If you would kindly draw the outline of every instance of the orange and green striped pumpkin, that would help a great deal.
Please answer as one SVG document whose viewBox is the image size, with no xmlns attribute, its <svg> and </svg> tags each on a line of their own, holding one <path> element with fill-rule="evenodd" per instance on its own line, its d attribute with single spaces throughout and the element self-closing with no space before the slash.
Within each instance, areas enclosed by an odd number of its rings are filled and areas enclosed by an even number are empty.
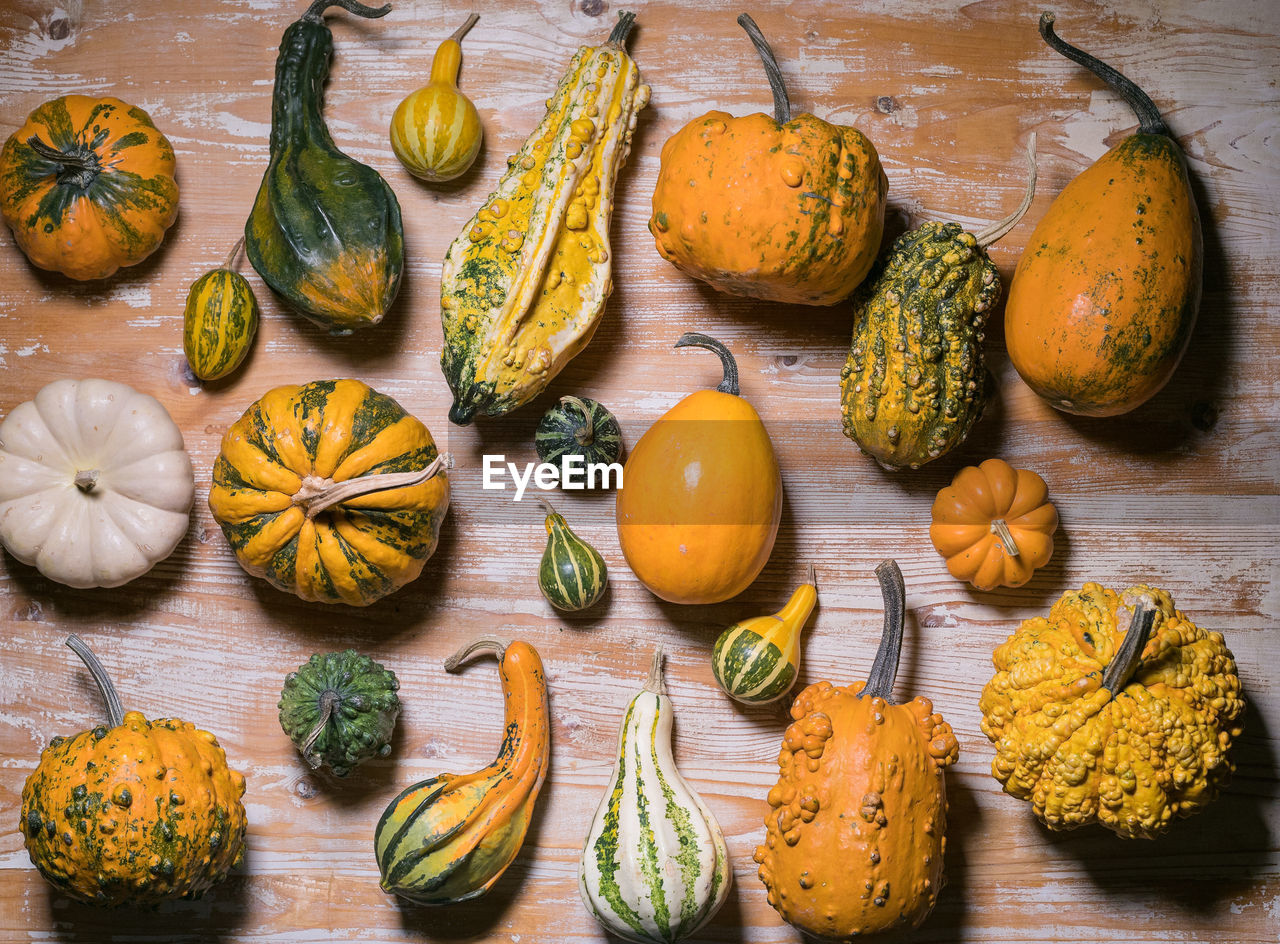
<svg viewBox="0 0 1280 944">
<path fill-rule="evenodd" d="M 247 280 L 232 267 L 243 241 L 239 240 L 222 267 L 209 271 L 196 280 L 189 291 L 184 312 L 184 352 L 193 373 L 202 380 L 211 381 L 223 378 L 237 369 L 247 355 L 258 327 L 259 311 L 255 296 Z"/>
<path fill-rule="evenodd" d="M 439 454 L 429 430 L 394 400 L 353 379 L 276 387 L 255 403 L 226 432 L 214 467 L 209 506 L 244 570 L 308 601 L 366 606 L 416 578 L 436 547 L 450 495 L 446 457 Z"/>
<path fill-rule="evenodd" d="M 175 161 L 173 148 L 144 110 L 113 97 L 69 95 L 40 104 L 5 143 L 0 155 L 0 210 L 17 243 L 34 265 L 79 280 L 101 279 L 148 257 L 159 246 L 177 215 L 179 191 L 174 175 Z"/>
<path fill-rule="evenodd" d="M 539 586 L 545 598 L 558 610 L 572 612 L 588 608 L 600 599 L 607 585 L 607 571 L 605 561 L 596 549 L 573 532 L 563 517 L 544 499 L 542 504 L 546 512 L 545 526 L 548 536 L 539 571 Z"/>
<path fill-rule="evenodd" d="M 410 172 L 421 179 L 439 182 L 451 180 L 463 174 L 474 162 L 481 144 L 483 131 L 477 111 L 472 102 L 458 90 L 456 83 L 461 60 L 461 38 L 479 18 L 473 13 L 464 25 L 438 47 L 433 60 L 429 83 L 406 97 L 395 110 L 390 126 L 390 140 L 394 153 Z"/>
</svg>

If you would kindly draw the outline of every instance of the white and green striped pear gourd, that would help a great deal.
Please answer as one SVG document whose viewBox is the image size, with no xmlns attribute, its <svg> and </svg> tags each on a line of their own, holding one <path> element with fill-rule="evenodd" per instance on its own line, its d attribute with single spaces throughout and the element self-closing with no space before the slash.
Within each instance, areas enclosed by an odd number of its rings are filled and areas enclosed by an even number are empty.
<svg viewBox="0 0 1280 944">
<path fill-rule="evenodd" d="M 587 836 L 580 864 L 579 885 L 584 902 L 599 922 L 610 932 L 631 942 L 670 944 L 691 935 L 712 918 L 726 898 L 733 877 L 724 836 L 713 815 L 676 769 L 671 745 L 672 705 L 663 685 L 662 649 L 655 651 L 648 679 L 628 705 L 621 727 L 616 769 Z"/>
</svg>

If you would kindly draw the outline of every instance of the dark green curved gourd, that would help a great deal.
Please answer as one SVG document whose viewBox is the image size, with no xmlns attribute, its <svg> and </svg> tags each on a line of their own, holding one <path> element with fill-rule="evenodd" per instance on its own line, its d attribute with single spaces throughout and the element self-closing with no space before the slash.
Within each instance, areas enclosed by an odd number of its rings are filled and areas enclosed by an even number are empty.
<svg viewBox="0 0 1280 944">
<path fill-rule="evenodd" d="M 379 17 L 390 11 L 390 4 L 374 10 L 353 0 L 316 0 L 304 15 L 285 31 L 277 60 L 269 164 L 245 229 L 247 258 L 266 283 L 307 317 L 336 334 L 348 334 L 360 327 L 380 322 L 398 293 L 403 267 L 403 231 L 399 204 L 392 190 L 378 172 L 341 152 L 332 141 L 322 115 L 322 93 L 333 49 L 332 34 L 323 21 L 323 11 L 332 4 L 364 17 Z"/>
<path fill-rule="evenodd" d="M 375 756 L 386 756 L 391 750 L 390 740 L 401 708 L 397 693 L 399 685 L 396 675 L 373 660 L 352 650 L 311 656 L 309 661 L 287 676 L 278 706 L 281 726 L 311 767 L 329 766 L 337 776 L 346 776 L 352 768 Z"/>
<path fill-rule="evenodd" d="M 609 464 L 619 461 L 622 445 L 620 428 L 615 416 L 597 401 L 584 397 L 565 396 L 561 398 L 559 404 L 548 410 L 540 421 L 535 434 L 535 445 L 540 461 L 558 463 L 566 456 L 581 456 L 584 464 L 598 463 Z"/>
</svg>

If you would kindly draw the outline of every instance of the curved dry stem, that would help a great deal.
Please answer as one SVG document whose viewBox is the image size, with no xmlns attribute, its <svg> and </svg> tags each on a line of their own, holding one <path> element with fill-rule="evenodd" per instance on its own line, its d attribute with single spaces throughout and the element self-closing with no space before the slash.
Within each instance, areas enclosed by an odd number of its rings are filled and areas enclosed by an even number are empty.
<svg viewBox="0 0 1280 944">
<path fill-rule="evenodd" d="M 464 646 L 443 662 L 445 670 L 451 673 L 456 672 L 463 665 L 477 655 L 487 653 L 495 654 L 500 663 L 503 659 L 507 648 L 510 644 L 509 640 L 491 636 L 481 636 Z"/>
<path fill-rule="evenodd" d="M 226 270 L 235 271 L 234 263 L 243 246 L 246 238 L 242 235 L 237 241 L 227 256 L 222 268 Z"/>
<path fill-rule="evenodd" d="M 606 42 L 610 45 L 620 47 L 624 46 L 634 25 L 636 13 L 628 11 L 621 11 L 617 21 Z"/>
<path fill-rule="evenodd" d="M 665 689 L 663 667 L 664 652 L 662 647 L 658 645 L 652 656 L 650 669 L 642 690 L 659 695 L 665 694 Z"/>
<path fill-rule="evenodd" d="M 309 520 L 328 508 L 353 498 L 381 491 L 415 486 L 421 484 L 452 465 L 450 453 L 439 454 L 424 470 L 357 477 L 340 482 L 312 475 L 304 478 L 299 489 L 291 498 L 293 504 L 302 508 Z"/>
<path fill-rule="evenodd" d="M 1020 550 L 1008 525 L 1004 519 L 993 519 L 990 525 L 990 531 L 998 537 L 1007 556 L 1015 558 L 1020 557 Z"/>
<path fill-rule="evenodd" d="M 1100 687 L 1107 690 L 1113 698 L 1124 689 L 1137 667 L 1153 627 L 1157 611 L 1150 599 L 1142 598 L 1136 607 L 1122 643 L 1105 670 Z"/>
<path fill-rule="evenodd" d="M 320 717 L 316 725 L 308 735 L 300 749 L 301 754 L 312 769 L 319 768 L 322 759 L 317 755 L 313 756 L 312 751 L 316 742 L 331 718 L 334 710 L 340 701 L 340 696 L 335 690 L 326 688 L 320 698 Z"/>
<path fill-rule="evenodd" d="M 979 246 L 985 248 L 1000 239 L 1015 227 L 1029 209 L 1034 197 L 1037 180 L 1036 146 L 1037 138 L 1036 133 L 1032 132 L 1028 139 L 1026 150 L 1028 169 L 1028 179 L 1022 200 L 1015 211 L 1003 219 L 991 224 L 974 234 Z"/>
<path fill-rule="evenodd" d="M 95 655 L 79 637 L 72 633 L 64 643 L 75 652 L 89 670 L 106 705 L 109 725 L 114 728 L 122 724 L 124 711 L 120 698 L 107 672 Z"/>
<path fill-rule="evenodd" d="M 787 90 L 776 58 L 769 44 L 750 15 L 743 13 L 737 19 L 738 24 L 743 27 L 760 56 L 774 97 L 775 122 L 779 125 L 787 124 L 791 117 L 791 107 Z"/>
<path fill-rule="evenodd" d="M 479 15 L 473 12 L 469 16 L 462 26 L 457 29 L 448 39 L 454 42 L 459 43 L 466 34 L 474 25 L 479 20 Z"/>
<path fill-rule="evenodd" d="M 878 697 L 890 702 L 900 659 L 902 643 L 905 612 L 905 587 L 901 571 L 895 560 L 882 561 L 875 572 L 879 581 L 884 602 L 884 623 L 880 643 L 866 683 L 858 697 L 870 696 L 874 698 Z"/>
<path fill-rule="evenodd" d="M 706 335 L 695 332 L 685 332 L 673 346 L 677 348 L 695 346 L 713 351 L 721 358 L 724 374 L 722 381 L 716 388 L 719 392 L 729 393 L 736 396 L 740 395 L 738 367 L 732 354 L 724 344 Z"/>
<path fill-rule="evenodd" d="M 390 12 L 391 8 L 390 2 L 379 8 L 370 7 L 356 0 L 315 0 L 301 18 L 314 22 L 323 22 L 323 14 L 330 6 L 338 6 L 351 13 L 366 18 L 380 18 Z"/>
</svg>

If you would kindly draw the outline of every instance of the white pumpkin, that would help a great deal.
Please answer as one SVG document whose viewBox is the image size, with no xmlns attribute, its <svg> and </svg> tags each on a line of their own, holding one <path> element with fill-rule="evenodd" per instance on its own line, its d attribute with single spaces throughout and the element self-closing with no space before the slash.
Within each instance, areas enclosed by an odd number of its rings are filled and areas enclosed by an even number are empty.
<svg viewBox="0 0 1280 944">
<path fill-rule="evenodd" d="M 671 944 L 693 934 L 710 920 L 726 899 L 733 878 L 725 840 L 717 820 L 677 770 L 671 746 L 672 705 L 663 688 L 662 649 L 654 653 L 649 678 L 628 706 L 621 727 L 616 768 L 586 838 L 579 868 L 579 887 L 584 903 L 601 925 L 617 936 L 641 944 Z"/>
<path fill-rule="evenodd" d="M 118 586 L 143 574 L 171 553 L 186 532 L 194 493 L 193 469 L 180 432 L 163 406 L 154 398 L 123 384 L 99 379 L 63 380 L 47 384 L 33 399 L 16 407 L 0 424 L 0 543 L 18 560 L 33 565 L 52 580 L 77 588 Z"/>
</svg>

